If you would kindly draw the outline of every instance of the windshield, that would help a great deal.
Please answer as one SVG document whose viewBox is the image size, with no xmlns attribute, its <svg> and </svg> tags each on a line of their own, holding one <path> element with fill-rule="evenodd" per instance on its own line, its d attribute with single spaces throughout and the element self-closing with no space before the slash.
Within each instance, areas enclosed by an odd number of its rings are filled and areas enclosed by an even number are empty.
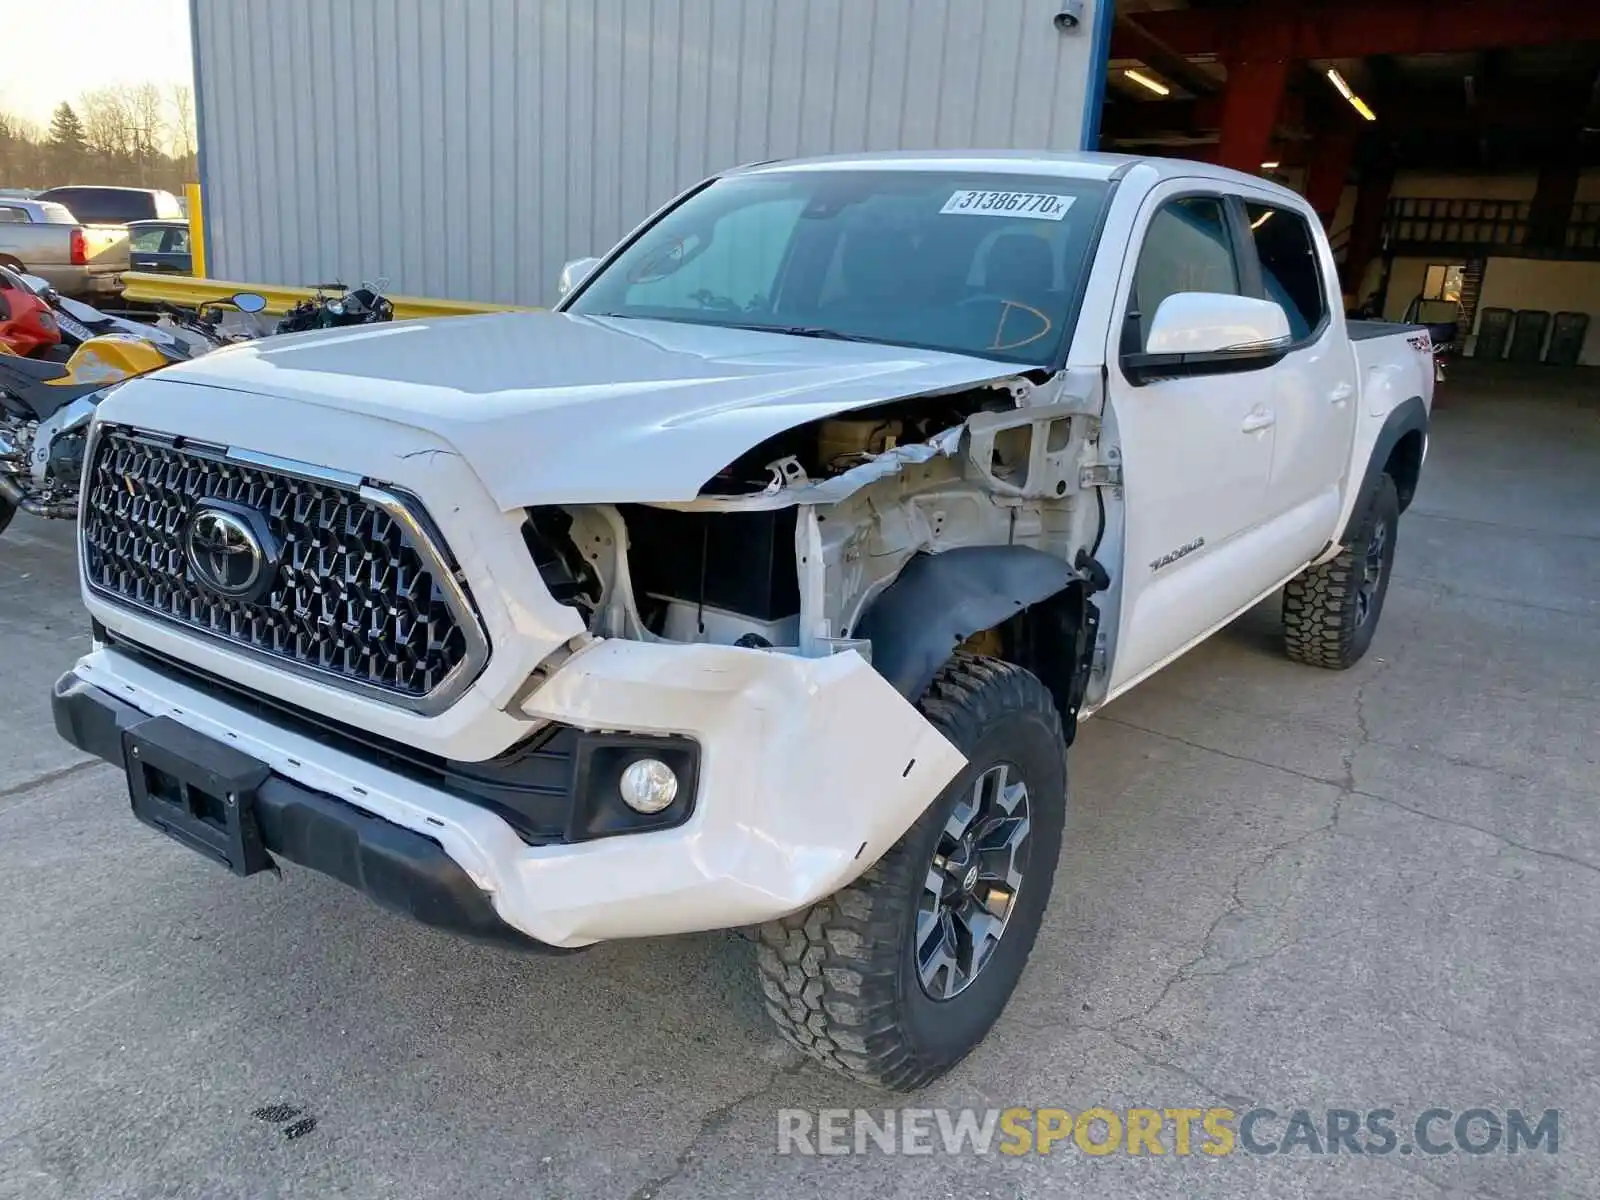
<svg viewBox="0 0 1600 1200">
<path fill-rule="evenodd" d="M 1106 186 L 1103 182 L 1048 176 L 907 171 L 806 171 L 731 176 L 715 182 L 667 213 L 581 289 L 566 311 L 591 315 L 649 318 L 885 342 L 1041 365 L 1049 364 L 1068 335 Z"/>
</svg>

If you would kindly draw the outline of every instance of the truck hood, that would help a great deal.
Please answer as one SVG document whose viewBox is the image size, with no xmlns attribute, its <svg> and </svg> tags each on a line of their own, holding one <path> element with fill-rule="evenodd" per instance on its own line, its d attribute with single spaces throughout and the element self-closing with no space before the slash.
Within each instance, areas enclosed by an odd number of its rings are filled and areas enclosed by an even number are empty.
<svg viewBox="0 0 1600 1200">
<path fill-rule="evenodd" d="M 740 454 L 786 429 L 851 409 L 913 395 L 951 391 L 1015 377 L 1018 366 L 950 353 L 650 320 L 587 317 L 562 313 L 511 313 L 409 321 L 269 339 L 227 348 L 160 372 L 163 381 L 251 394 L 238 400 L 258 408 L 257 396 L 278 397 L 407 426 L 419 432 L 417 453 L 444 450 L 462 455 L 502 509 L 556 503 L 686 501 Z"/>
</svg>

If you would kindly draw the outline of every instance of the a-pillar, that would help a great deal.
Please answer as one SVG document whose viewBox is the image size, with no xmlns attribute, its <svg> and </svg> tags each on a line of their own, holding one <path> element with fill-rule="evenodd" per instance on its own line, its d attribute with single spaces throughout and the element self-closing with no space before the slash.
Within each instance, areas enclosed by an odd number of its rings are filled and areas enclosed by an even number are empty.
<svg viewBox="0 0 1600 1200">
<path fill-rule="evenodd" d="M 1285 57 L 1245 57 L 1229 63 L 1227 84 L 1223 99 L 1220 140 L 1217 161 L 1221 166 L 1258 174 L 1262 162 L 1268 158 L 1278 114 L 1288 80 L 1289 62 Z"/>
</svg>

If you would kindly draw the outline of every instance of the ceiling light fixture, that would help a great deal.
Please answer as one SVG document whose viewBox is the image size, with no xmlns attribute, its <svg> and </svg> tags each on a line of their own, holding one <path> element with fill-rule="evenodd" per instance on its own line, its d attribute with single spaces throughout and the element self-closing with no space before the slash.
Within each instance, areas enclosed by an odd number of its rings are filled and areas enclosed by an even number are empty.
<svg viewBox="0 0 1600 1200">
<path fill-rule="evenodd" d="M 1261 163 L 1261 169 L 1266 170 L 1275 170 L 1279 168 L 1280 162 L 1276 160 Z"/>
<path fill-rule="evenodd" d="M 1171 88 L 1138 70 L 1129 69 L 1124 71 L 1125 77 L 1135 83 L 1160 96 L 1166 96 L 1170 94 Z"/>
<path fill-rule="evenodd" d="M 1361 116 L 1368 121 L 1376 121 L 1376 115 L 1361 97 L 1355 94 L 1338 69 L 1330 68 L 1326 73 L 1328 78 L 1333 85 Z"/>
</svg>

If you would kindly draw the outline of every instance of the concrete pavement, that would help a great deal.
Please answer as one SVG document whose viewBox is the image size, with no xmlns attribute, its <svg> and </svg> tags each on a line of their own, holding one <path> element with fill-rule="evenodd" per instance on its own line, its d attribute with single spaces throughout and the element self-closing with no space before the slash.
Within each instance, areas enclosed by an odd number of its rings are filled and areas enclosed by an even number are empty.
<svg viewBox="0 0 1600 1200">
<path fill-rule="evenodd" d="M 1072 809 L 1054 898 L 1028 973 L 994 1035 L 950 1077 L 907 1103 L 925 1107 L 1393 1108 L 1403 1122 L 1426 1108 L 1562 1109 L 1560 1154 L 1275 1155 L 1092 1157 L 1062 1144 L 1048 1157 L 855 1155 L 830 1161 L 774 1154 L 777 1110 L 895 1104 L 791 1056 L 767 1029 L 743 941 L 721 934 L 615 946 L 548 962 L 460 943 L 394 919 L 338 885 L 299 870 L 240 882 L 132 821 L 119 776 L 56 741 L 47 712 L 48 685 L 86 642 L 68 530 L 18 518 L 0 552 L 0 1198 L 313 1197 L 1020 1197 L 1559 1197 L 1600 1195 L 1600 1074 L 1592 1031 L 1600 978 L 1600 408 L 1592 375 L 1464 377 L 1447 395 L 1417 503 L 1402 521 L 1395 580 L 1371 656 L 1344 675 L 1297 668 L 1276 653 L 1276 606 L 1266 605 L 1085 725 L 1072 758 Z"/>
</svg>

